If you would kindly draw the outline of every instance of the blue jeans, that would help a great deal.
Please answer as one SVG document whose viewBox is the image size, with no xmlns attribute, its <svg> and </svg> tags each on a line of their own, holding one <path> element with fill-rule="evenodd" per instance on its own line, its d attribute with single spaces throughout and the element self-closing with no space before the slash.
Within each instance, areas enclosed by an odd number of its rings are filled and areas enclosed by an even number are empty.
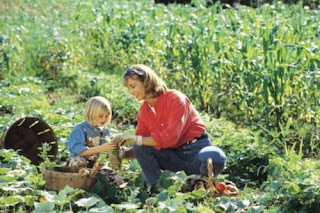
<svg viewBox="0 0 320 213">
<path fill-rule="evenodd" d="M 174 172 L 180 171 L 184 171 L 187 175 L 196 174 L 207 176 L 207 159 L 212 157 L 214 175 L 221 173 L 225 167 L 226 163 L 226 156 L 220 148 L 213 146 L 209 138 L 198 139 L 195 143 L 183 145 L 175 149 L 168 148 L 164 149 L 157 150 L 150 146 L 144 146 L 134 145 L 133 148 L 136 157 L 141 167 L 146 179 L 147 184 L 152 184 L 158 181 L 160 177 L 161 170 L 168 170 Z"/>
</svg>

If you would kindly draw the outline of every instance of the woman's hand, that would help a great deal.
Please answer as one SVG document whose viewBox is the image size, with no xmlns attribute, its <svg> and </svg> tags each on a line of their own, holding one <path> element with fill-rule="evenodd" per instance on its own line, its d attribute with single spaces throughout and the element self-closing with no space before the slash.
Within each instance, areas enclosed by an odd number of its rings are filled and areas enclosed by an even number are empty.
<svg viewBox="0 0 320 213">
<path fill-rule="evenodd" d="M 112 145 L 113 144 L 117 144 L 119 147 L 122 146 L 138 145 L 142 145 L 142 136 L 139 136 L 127 134 L 119 134 L 111 140 Z"/>
<path fill-rule="evenodd" d="M 122 136 L 125 134 L 120 134 L 118 135 L 117 135 L 113 138 L 112 138 L 110 142 L 112 144 L 116 144 L 119 148 L 124 141 L 126 139 Z"/>
</svg>

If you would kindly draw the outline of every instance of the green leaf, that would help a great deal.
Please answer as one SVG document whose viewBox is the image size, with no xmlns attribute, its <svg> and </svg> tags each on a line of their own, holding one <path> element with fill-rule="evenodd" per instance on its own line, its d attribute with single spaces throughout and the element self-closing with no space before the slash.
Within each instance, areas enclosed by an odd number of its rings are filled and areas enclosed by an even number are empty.
<svg viewBox="0 0 320 213">
<path fill-rule="evenodd" d="M 93 208 L 89 209 L 89 213 L 106 213 L 104 212 L 112 213 L 114 212 L 112 208 L 109 206 L 102 206 L 104 207 L 97 208 Z"/>
<path fill-rule="evenodd" d="M 3 175 L 1 174 L 6 174 L 11 170 L 9 168 L 0 168 L 0 174 Z"/>
<path fill-rule="evenodd" d="M 17 178 L 17 177 L 6 175 L 1 175 L 0 178 L 0 182 L 12 182 L 16 180 Z"/>
<path fill-rule="evenodd" d="M 65 188 L 58 193 L 58 196 L 62 198 L 66 198 L 68 194 L 72 193 L 76 191 L 74 188 L 67 186 Z"/>
<path fill-rule="evenodd" d="M 265 208 L 266 207 L 261 205 L 259 206 L 254 206 L 248 209 L 247 213 L 259 213 L 263 212 L 263 211 Z"/>
<path fill-rule="evenodd" d="M 165 190 L 163 191 L 156 196 L 156 200 L 157 202 L 162 201 L 164 201 L 170 198 L 169 193 Z"/>
<path fill-rule="evenodd" d="M 27 195 L 23 198 L 25 199 L 25 203 L 29 206 L 32 206 L 30 207 L 34 206 L 34 204 L 38 199 L 38 197 L 37 196 Z"/>
<path fill-rule="evenodd" d="M 194 197 L 199 198 L 203 198 L 205 196 L 206 192 L 206 191 L 202 189 L 197 189 L 199 190 L 192 191 L 191 193 Z"/>
<path fill-rule="evenodd" d="M 95 197 L 91 197 L 89 198 L 83 198 L 75 202 L 78 206 L 87 208 L 92 206 L 99 202 L 100 200 Z"/>
<path fill-rule="evenodd" d="M 235 201 L 233 201 L 237 206 L 238 207 L 243 209 L 249 206 L 250 205 L 250 201 L 247 199 L 236 198 Z"/>
<path fill-rule="evenodd" d="M 196 209 L 197 212 L 206 213 L 214 213 L 214 211 L 207 207 L 200 205 L 202 206 L 198 206 Z"/>
<path fill-rule="evenodd" d="M 9 197 L 5 197 L 0 199 L 0 203 L 7 204 L 5 205 L 13 206 L 19 203 L 24 201 L 24 199 L 20 196 L 7 196 Z"/>
<path fill-rule="evenodd" d="M 242 193 L 247 194 L 251 193 L 255 191 L 254 188 L 249 187 L 245 187 L 242 191 Z"/>
<path fill-rule="evenodd" d="M 9 192 L 13 194 L 18 194 L 19 190 L 18 188 L 12 187 L 8 187 L 4 186 L 3 188 L 2 186 L 2 190 L 7 191 L 5 192 Z"/>
<path fill-rule="evenodd" d="M 51 202 L 44 202 L 40 203 L 36 203 L 35 206 L 35 211 L 34 209 L 33 213 L 41 213 L 45 212 L 50 213 L 54 213 L 57 211 L 54 211 L 55 204 Z"/>
<path fill-rule="evenodd" d="M 176 198 L 168 200 L 165 204 L 167 208 L 171 211 L 174 211 L 180 206 L 184 203 L 184 200 Z"/>
<path fill-rule="evenodd" d="M 84 190 L 80 189 L 74 189 L 68 186 L 67 186 L 57 194 L 56 193 L 51 191 L 49 192 L 45 191 L 44 193 L 43 191 L 44 197 L 45 197 L 47 201 L 55 203 L 59 205 L 62 205 L 72 201 L 71 200 L 75 197 L 75 196 L 84 192 Z"/>
<path fill-rule="evenodd" d="M 182 172 L 177 172 L 171 177 L 169 178 L 176 181 L 178 180 L 181 180 L 186 181 L 184 180 L 188 179 L 188 177 L 185 173 L 184 171 L 180 171 Z"/>
<path fill-rule="evenodd" d="M 113 204 L 110 206 L 115 207 L 119 209 L 124 209 L 128 210 L 137 209 L 141 206 L 135 205 L 137 204 L 127 203 L 123 203 L 119 204 Z"/>
<path fill-rule="evenodd" d="M 133 160 L 130 162 L 129 169 L 134 171 L 139 169 L 140 167 L 140 166 L 137 160 Z"/>
</svg>

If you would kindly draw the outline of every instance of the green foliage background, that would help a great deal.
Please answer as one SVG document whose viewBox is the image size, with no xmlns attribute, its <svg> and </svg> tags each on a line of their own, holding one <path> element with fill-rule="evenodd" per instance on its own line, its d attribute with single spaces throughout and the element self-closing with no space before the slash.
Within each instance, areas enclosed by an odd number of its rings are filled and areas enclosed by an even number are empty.
<svg viewBox="0 0 320 213">
<path fill-rule="evenodd" d="M 125 68 L 131 64 L 142 63 L 149 65 L 166 81 L 169 87 L 179 89 L 189 97 L 203 116 L 214 144 L 223 148 L 228 156 L 228 167 L 219 180 L 232 180 L 244 190 L 240 198 L 199 199 L 204 197 L 203 192 L 176 194 L 184 189 L 187 178 L 182 174 L 165 173 L 162 184 L 165 189 L 162 193 L 147 200 L 140 169 L 135 161 L 127 162 L 123 175 L 132 181 L 127 190 L 117 195 L 117 204 L 109 199 L 90 200 L 92 208 L 134 211 L 138 209 L 161 211 L 165 205 L 164 211 L 205 211 L 230 212 L 245 210 L 249 212 L 267 212 L 286 211 L 307 212 L 320 207 L 319 188 L 316 184 L 320 177 L 319 171 L 320 103 L 319 10 L 307 8 L 302 3 L 295 5 L 286 5 L 280 2 L 262 5 L 256 8 L 242 6 L 232 7 L 218 3 L 205 7 L 204 1 L 193 1 L 195 5 L 161 5 L 149 0 L 133 1 L 111 1 L 93 0 L 89 1 L 3 0 L 0 9 L 0 116 L 0 130 L 2 134 L 15 120 L 25 116 L 35 116 L 47 121 L 53 128 L 59 140 L 59 152 L 55 164 L 62 164 L 68 155 L 66 144 L 67 138 L 74 124 L 82 120 L 83 105 L 88 98 L 95 95 L 103 95 L 109 99 L 113 107 L 113 120 L 111 128 L 113 132 L 133 132 L 139 103 L 130 97 L 122 84 L 121 76 Z M 3 209 L 28 210 L 44 208 L 67 208 L 64 204 L 53 199 L 46 204 L 32 205 L 29 199 L 38 201 L 43 194 L 43 181 L 35 179 L 31 184 L 34 190 L 27 199 L 22 197 L 11 197 L 15 192 L 3 194 L 0 200 Z M 17 180 L 8 178 L 8 171 L 16 174 L 17 165 L 7 165 L 16 159 L 2 149 L 0 186 L 15 188 Z M 66 188 L 65 199 L 74 199 L 75 195 L 82 192 Z M 86 209 L 83 199 L 81 203 L 74 202 L 70 209 Z M 27 174 L 33 177 L 38 172 L 31 169 Z M 51 163 L 45 162 L 42 168 Z M 21 192 L 21 196 L 29 193 Z"/>
</svg>

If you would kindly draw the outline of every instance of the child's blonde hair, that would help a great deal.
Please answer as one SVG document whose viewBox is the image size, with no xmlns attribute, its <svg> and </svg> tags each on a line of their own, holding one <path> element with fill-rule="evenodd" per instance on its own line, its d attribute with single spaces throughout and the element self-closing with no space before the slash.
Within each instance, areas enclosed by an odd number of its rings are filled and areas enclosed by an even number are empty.
<svg viewBox="0 0 320 213">
<path fill-rule="evenodd" d="M 100 113 L 104 113 L 105 111 L 108 115 L 108 118 L 106 124 L 109 124 L 111 120 L 112 114 L 111 105 L 107 99 L 101 96 L 96 96 L 89 99 L 85 106 L 85 113 L 84 111 L 85 120 L 91 124 L 95 122 L 98 117 Z"/>
</svg>

